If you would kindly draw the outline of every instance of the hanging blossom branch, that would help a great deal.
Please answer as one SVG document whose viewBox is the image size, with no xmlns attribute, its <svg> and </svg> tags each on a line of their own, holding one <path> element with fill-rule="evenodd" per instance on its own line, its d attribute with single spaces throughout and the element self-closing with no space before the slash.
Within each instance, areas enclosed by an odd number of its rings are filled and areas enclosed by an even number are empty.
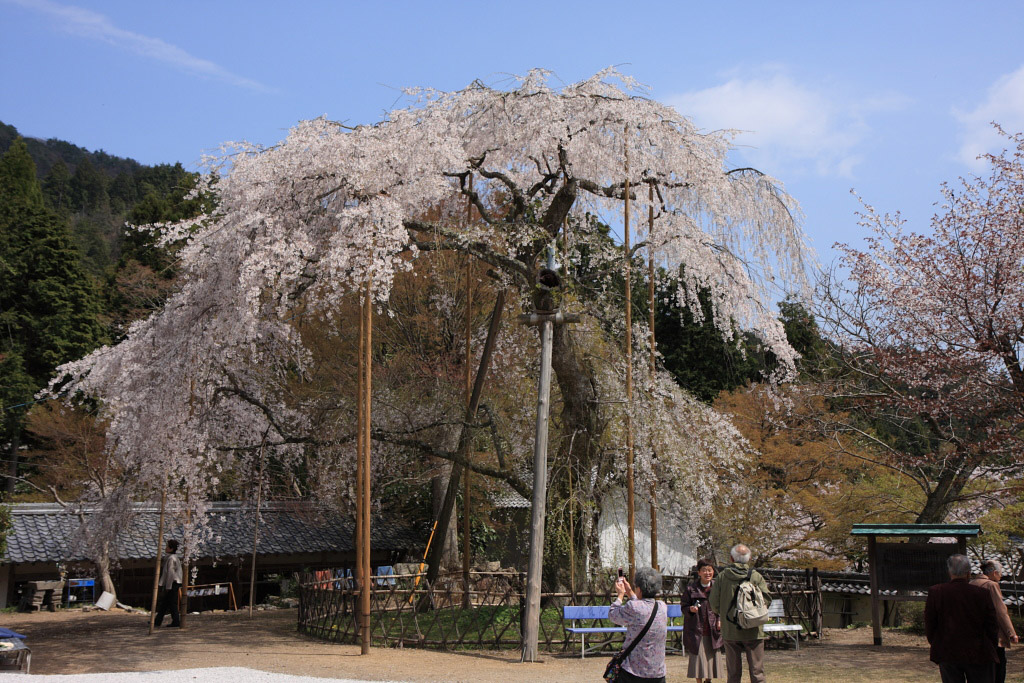
<svg viewBox="0 0 1024 683">
<path fill-rule="evenodd" d="M 375 125 L 348 127 L 323 118 L 298 123 L 279 144 L 265 148 L 240 142 L 212 161 L 200 189 L 214 197 L 217 210 L 184 224 L 163 226 L 164 239 L 180 241 L 181 288 L 152 317 L 134 324 L 121 342 L 59 369 L 53 392 L 97 398 L 109 423 L 109 446 L 138 473 L 136 498 L 157 489 L 168 470 L 181 477 L 190 497 L 206 496 L 239 451 L 221 450 L 273 427 L 297 459 L 310 429 L 309 419 L 282 388 L 309 372 L 311 355 L 293 321 L 297 310 L 332 320 L 351 294 L 372 279 L 372 297 L 384 306 L 398 274 L 414 267 L 416 252 L 448 248 L 473 255 L 495 267 L 527 302 L 545 249 L 569 216 L 583 224 L 587 215 L 618 216 L 622 211 L 625 155 L 648 182 L 657 179 L 659 218 L 643 241 L 656 248 L 681 304 L 701 312 L 696 293 L 707 289 L 718 328 L 728 335 L 736 326 L 756 330 L 779 360 L 778 379 L 792 372 L 796 356 L 769 307 L 776 281 L 804 288 L 806 253 L 797 204 L 769 176 L 728 170 L 729 133 L 702 133 L 670 107 L 644 97 L 633 80 L 610 69 L 558 90 L 549 85 L 547 72 L 533 70 L 507 91 L 475 84 L 458 91 L 409 90 L 410 104 Z M 553 363 L 572 421 L 566 429 L 602 428 L 586 395 L 600 389 L 601 376 L 571 382 L 573 373 L 593 374 L 570 339 L 558 336 Z M 479 223 L 424 219 L 429 209 L 468 198 L 482 219 Z M 622 256 L 612 249 L 588 254 L 596 271 Z M 596 454 L 597 434 L 573 444 Z M 600 288 L 596 292 L 583 306 L 596 306 Z"/>
</svg>

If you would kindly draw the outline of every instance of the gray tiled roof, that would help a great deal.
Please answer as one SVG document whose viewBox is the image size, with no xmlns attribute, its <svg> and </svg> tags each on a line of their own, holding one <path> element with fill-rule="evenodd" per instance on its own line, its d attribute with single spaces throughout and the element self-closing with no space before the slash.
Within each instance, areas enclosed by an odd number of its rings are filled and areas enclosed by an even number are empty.
<svg viewBox="0 0 1024 683">
<path fill-rule="evenodd" d="M 319 511 L 305 503 L 270 503 L 262 506 L 258 548 L 258 555 L 354 551 L 354 519 L 336 513 Z M 12 527 L 7 537 L 7 548 L 0 562 L 15 563 L 71 561 L 86 559 L 76 540 L 81 524 L 80 517 L 52 504 L 16 504 L 11 506 Z M 255 519 L 253 507 L 239 503 L 212 503 L 208 513 L 208 524 L 213 537 L 200 544 L 198 556 L 212 558 L 247 555 L 251 552 Z M 158 538 L 159 510 L 150 505 L 138 505 L 129 530 L 120 534 L 116 543 L 115 554 L 118 559 L 154 559 Z M 418 551 L 427 540 L 408 525 L 387 523 L 375 517 L 370 529 L 373 550 L 394 551 Z M 181 526 L 168 523 L 164 538 L 181 538 Z M 86 510 L 86 520 L 92 514 Z"/>
</svg>

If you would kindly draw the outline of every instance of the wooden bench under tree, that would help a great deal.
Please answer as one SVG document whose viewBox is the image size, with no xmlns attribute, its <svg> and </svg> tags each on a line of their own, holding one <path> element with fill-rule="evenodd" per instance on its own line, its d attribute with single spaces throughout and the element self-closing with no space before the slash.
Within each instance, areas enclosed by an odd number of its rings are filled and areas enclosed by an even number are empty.
<svg viewBox="0 0 1024 683">
<path fill-rule="evenodd" d="M 769 607 L 769 617 L 773 620 L 763 625 L 763 630 L 766 635 L 771 634 L 781 633 L 784 638 L 790 638 L 794 641 L 795 649 L 799 649 L 799 644 L 800 636 L 803 630 L 803 625 L 784 623 L 786 616 L 782 599 L 773 599 Z"/>
</svg>

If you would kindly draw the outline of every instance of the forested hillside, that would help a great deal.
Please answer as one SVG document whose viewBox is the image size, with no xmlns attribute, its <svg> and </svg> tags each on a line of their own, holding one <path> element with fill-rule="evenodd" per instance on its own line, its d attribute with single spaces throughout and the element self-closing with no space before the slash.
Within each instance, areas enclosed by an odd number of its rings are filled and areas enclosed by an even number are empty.
<svg viewBox="0 0 1024 683">
<path fill-rule="evenodd" d="M 26 473 L 19 465 L 19 453 L 36 445 L 27 429 L 29 410 L 38 391 L 47 385 L 56 367 L 121 337 L 127 325 L 159 307 L 174 283 L 173 253 L 154 247 L 152 236 L 125 226 L 180 219 L 196 212 L 197 202 L 185 198 L 196 177 L 178 164 L 147 166 L 100 151 L 92 152 L 63 140 L 22 139 L 14 127 L 0 123 L 0 320 L 4 333 L 0 342 L 0 405 L 3 411 L 0 439 L 9 494 Z"/>
</svg>

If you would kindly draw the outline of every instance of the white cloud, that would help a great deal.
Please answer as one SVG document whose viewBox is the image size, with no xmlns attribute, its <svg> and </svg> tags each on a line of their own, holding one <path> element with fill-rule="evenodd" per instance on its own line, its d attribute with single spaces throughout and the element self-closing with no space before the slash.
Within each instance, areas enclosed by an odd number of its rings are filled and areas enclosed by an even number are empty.
<svg viewBox="0 0 1024 683">
<path fill-rule="evenodd" d="M 822 175 L 850 176 L 861 157 L 856 148 L 871 133 L 864 117 L 870 112 L 900 108 L 905 105 L 905 98 L 890 96 L 855 98 L 800 84 L 782 70 L 774 68 L 749 78 L 735 77 L 720 85 L 671 97 L 669 101 L 683 114 L 692 118 L 698 126 L 707 129 L 737 129 L 741 132 L 736 141 L 739 146 L 750 146 L 743 153 L 750 161 L 775 174 L 802 167 Z"/>
<path fill-rule="evenodd" d="M 967 112 L 954 109 L 953 114 L 960 122 L 963 128 L 962 142 L 959 153 L 960 159 L 975 170 L 985 165 L 976 158 L 981 154 L 988 152 L 998 152 L 1006 146 L 1006 141 L 997 134 L 991 123 L 995 122 L 1011 133 L 1024 131 L 1024 65 L 1015 71 L 1001 77 L 988 89 L 987 98 L 974 109 Z"/>
<path fill-rule="evenodd" d="M 192 55 L 182 49 L 160 39 L 139 34 L 116 27 L 106 16 L 90 10 L 43 0 L 5 0 L 45 14 L 55 19 L 62 30 L 83 38 L 101 41 L 136 54 L 165 63 L 182 70 L 251 90 L 269 92 L 270 88 L 256 81 L 235 74 L 212 62 Z"/>
</svg>

